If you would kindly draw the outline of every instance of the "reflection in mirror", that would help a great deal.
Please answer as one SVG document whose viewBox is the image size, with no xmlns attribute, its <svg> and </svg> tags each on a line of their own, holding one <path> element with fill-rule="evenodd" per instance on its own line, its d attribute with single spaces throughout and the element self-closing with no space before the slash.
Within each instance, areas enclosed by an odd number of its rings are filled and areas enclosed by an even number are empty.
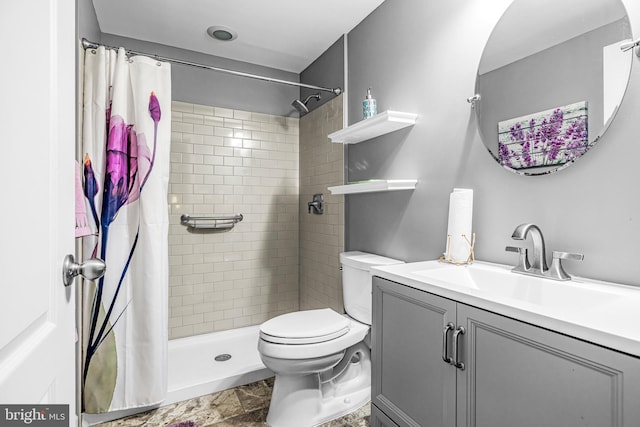
<svg viewBox="0 0 640 427">
<path fill-rule="evenodd" d="M 630 73 L 633 49 L 623 52 L 620 48 L 621 44 L 632 39 L 629 20 L 621 0 L 596 0 L 586 2 L 582 0 L 514 0 L 496 25 L 486 45 L 480 62 L 476 83 L 476 93 L 481 97 L 475 104 L 479 131 L 484 144 L 496 160 L 507 169 L 526 175 L 546 174 L 566 167 L 597 142 L 611 122 L 623 98 Z"/>
</svg>

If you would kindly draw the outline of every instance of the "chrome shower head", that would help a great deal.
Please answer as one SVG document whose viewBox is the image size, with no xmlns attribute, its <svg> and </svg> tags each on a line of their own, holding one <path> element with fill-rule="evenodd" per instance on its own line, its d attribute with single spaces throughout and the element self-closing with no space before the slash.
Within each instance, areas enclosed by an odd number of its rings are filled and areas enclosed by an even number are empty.
<svg viewBox="0 0 640 427">
<path fill-rule="evenodd" d="M 309 96 L 303 101 L 302 101 L 298 99 L 294 100 L 291 105 L 302 115 L 308 113 L 309 111 L 307 105 L 311 98 L 318 100 L 322 99 L 320 93 L 316 93 Z"/>
<path fill-rule="evenodd" d="M 297 99 L 293 101 L 291 105 L 301 114 L 305 114 L 309 112 L 309 111 L 306 105 L 301 101 Z"/>
</svg>

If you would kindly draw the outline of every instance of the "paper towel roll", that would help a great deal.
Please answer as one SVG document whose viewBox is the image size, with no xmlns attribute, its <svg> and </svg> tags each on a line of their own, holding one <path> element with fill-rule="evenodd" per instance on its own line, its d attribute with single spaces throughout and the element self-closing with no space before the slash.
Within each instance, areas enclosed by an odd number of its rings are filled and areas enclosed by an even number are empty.
<svg viewBox="0 0 640 427">
<path fill-rule="evenodd" d="M 466 262 L 470 255 L 470 244 L 472 237 L 473 196 L 473 189 L 454 188 L 450 195 L 447 237 L 448 245 L 445 250 L 445 257 L 452 261 L 459 262 Z"/>
</svg>

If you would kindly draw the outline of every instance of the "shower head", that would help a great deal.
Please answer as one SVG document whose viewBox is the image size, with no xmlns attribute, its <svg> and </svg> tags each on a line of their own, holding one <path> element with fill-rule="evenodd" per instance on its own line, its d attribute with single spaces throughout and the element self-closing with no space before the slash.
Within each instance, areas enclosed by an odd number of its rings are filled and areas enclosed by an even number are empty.
<svg viewBox="0 0 640 427">
<path fill-rule="evenodd" d="M 309 112 L 309 110 L 307 106 L 307 103 L 313 98 L 317 100 L 318 100 L 322 99 L 320 93 L 316 93 L 309 96 L 303 101 L 302 101 L 298 99 L 294 100 L 291 105 L 296 108 L 297 111 L 301 114 L 305 114 Z"/>
<path fill-rule="evenodd" d="M 305 114 L 309 112 L 309 111 L 306 105 L 301 101 L 297 99 L 293 101 L 291 105 L 301 114 Z"/>
</svg>

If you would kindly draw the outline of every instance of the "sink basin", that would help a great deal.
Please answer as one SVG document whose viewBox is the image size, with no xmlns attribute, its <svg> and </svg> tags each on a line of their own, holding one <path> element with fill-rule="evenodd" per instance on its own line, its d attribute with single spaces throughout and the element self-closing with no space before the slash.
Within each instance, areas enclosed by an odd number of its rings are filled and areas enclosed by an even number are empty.
<svg viewBox="0 0 640 427">
<path fill-rule="evenodd" d="M 574 307 L 581 310 L 597 309 L 603 306 L 624 302 L 624 296 L 609 287 L 604 288 L 592 286 L 586 286 L 578 280 L 574 281 L 558 281 L 513 273 L 510 269 L 495 265 L 477 264 L 458 266 L 441 264 L 432 268 L 412 272 L 416 276 L 421 277 L 435 284 L 454 288 L 463 287 L 487 297 L 518 300 L 524 303 L 536 305 L 548 309 L 557 309 L 570 310 Z"/>
<path fill-rule="evenodd" d="M 477 261 L 469 265 L 458 266 L 437 261 L 426 261 L 373 268 L 371 274 L 463 303 L 474 306 L 615 349 L 640 357 L 640 288 L 590 279 L 575 277 L 569 281 L 559 281 L 513 273 L 510 266 Z"/>
</svg>

